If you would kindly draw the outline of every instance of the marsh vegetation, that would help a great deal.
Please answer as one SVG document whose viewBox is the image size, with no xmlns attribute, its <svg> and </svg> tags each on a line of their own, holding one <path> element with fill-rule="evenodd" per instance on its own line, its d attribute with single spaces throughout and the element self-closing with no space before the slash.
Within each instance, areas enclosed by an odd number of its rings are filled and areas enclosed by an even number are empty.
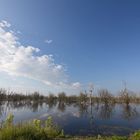
<svg viewBox="0 0 140 140">
<path fill-rule="evenodd" d="M 1 122 L 0 131 L 0 139 L 3 140 L 54 140 L 52 139 L 59 140 L 67 140 L 65 139 L 72 140 L 110 140 L 139 140 L 140 136 L 140 131 L 135 132 L 135 133 L 128 136 L 103 136 L 99 135 L 95 137 L 74 137 L 66 135 L 64 133 L 63 129 L 61 129 L 55 124 L 54 123 L 51 117 L 49 116 L 45 122 L 45 125 L 42 125 L 40 120 L 35 119 L 32 121 L 24 123 L 20 123 L 16 125 L 13 124 L 13 121 L 14 117 L 11 113 L 2 124 Z"/>
<path fill-rule="evenodd" d="M 66 135 L 79 136 L 86 136 L 91 137 L 95 136 L 96 139 L 98 135 L 105 136 L 111 136 L 115 135 L 124 136 L 128 136 L 136 131 L 140 129 L 140 123 L 139 125 L 140 119 L 139 120 L 140 112 L 140 97 L 133 93 L 126 90 L 121 91 L 118 96 L 114 96 L 106 89 L 100 89 L 96 95 L 93 93 L 91 94 L 86 92 L 84 93 L 82 92 L 78 95 L 68 95 L 64 92 L 60 93 L 56 96 L 55 94 L 50 94 L 47 96 L 41 95 L 38 91 L 30 94 L 26 94 L 18 93 L 1 89 L 0 92 L 0 122 L 5 121 L 5 118 L 10 112 L 14 114 L 15 118 L 13 122 L 14 127 L 17 127 L 20 122 L 23 121 L 23 128 L 25 123 L 29 121 L 31 122 L 35 119 L 40 120 L 41 126 L 42 128 L 42 124 L 45 124 L 45 119 L 46 121 L 50 115 L 56 124 L 57 123 L 61 131 L 63 129 Z"/>
</svg>

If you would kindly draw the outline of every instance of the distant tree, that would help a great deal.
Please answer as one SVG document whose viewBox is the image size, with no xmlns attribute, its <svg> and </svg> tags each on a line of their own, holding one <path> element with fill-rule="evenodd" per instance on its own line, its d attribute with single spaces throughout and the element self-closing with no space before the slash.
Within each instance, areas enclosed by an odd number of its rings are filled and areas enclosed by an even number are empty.
<svg viewBox="0 0 140 140">
<path fill-rule="evenodd" d="M 126 87 L 126 82 L 124 81 L 123 80 L 124 88 L 120 93 L 120 99 L 125 103 L 127 104 L 125 105 L 129 105 L 131 98 L 131 94 Z"/>
<path fill-rule="evenodd" d="M 92 104 L 92 100 L 94 87 L 93 83 L 92 82 L 89 86 L 89 94 L 90 92 L 89 97 L 90 95 L 89 99 L 90 97 L 90 104 Z"/>
<path fill-rule="evenodd" d="M 81 92 L 79 96 L 79 100 L 82 104 L 83 101 L 83 103 L 87 102 L 88 98 L 87 94 L 85 94 Z"/>
<path fill-rule="evenodd" d="M 54 96 L 54 94 L 50 93 L 48 97 L 47 98 L 47 102 L 46 102 L 49 106 L 49 108 L 51 108 L 57 104 L 57 98 L 58 97 Z"/>
<path fill-rule="evenodd" d="M 99 91 L 99 97 L 102 102 L 106 104 L 111 102 L 113 96 L 112 95 L 107 89 L 102 89 L 100 90 Z"/>
<path fill-rule="evenodd" d="M 61 102 L 65 102 L 66 100 L 66 95 L 63 91 L 62 93 L 59 93 L 58 96 L 58 101 Z"/>
<path fill-rule="evenodd" d="M 53 95 L 55 94 L 50 93 L 47 100 L 50 102 L 52 102 L 57 98 Z"/>
<path fill-rule="evenodd" d="M 39 92 L 36 91 L 32 94 L 33 100 L 39 100 L 40 98 Z"/>
<path fill-rule="evenodd" d="M 126 88 L 124 91 L 123 89 L 120 93 L 120 99 L 125 103 L 127 104 L 125 105 L 129 105 L 129 104 L 131 100 L 131 94 Z"/>
<path fill-rule="evenodd" d="M 6 95 L 7 91 L 6 90 L 1 88 L 0 91 L 0 100 L 5 100 L 6 99 Z"/>
<path fill-rule="evenodd" d="M 74 95 L 69 95 L 71 96 L 67 96 L 67 104 L 69 104 L 74 103 L 78 101 L 78 96 Z"/>
</svg>

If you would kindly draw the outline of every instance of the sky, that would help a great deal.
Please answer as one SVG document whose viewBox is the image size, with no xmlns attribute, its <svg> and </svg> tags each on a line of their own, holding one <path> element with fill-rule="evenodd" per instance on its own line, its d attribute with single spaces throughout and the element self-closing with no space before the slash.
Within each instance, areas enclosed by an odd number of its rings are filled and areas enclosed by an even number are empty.
<svg viewBox="0 0 140 140">
<path fill-rule="evenodd" d="M 50 92 L 57 93 L 63 91 L 76 94 L 89 88 L 89 85 L 93 84 L 96 90 L 102 88 L 106 88 L 116 94 L 123 86 L 122 81 L 126 81 L 127 87 L 131 90 L 138 92 L 140 91 L 140 31 L 140 0 L 60 0 L 4 0 L 0 0 L 0 78 L 0 87 L 22 91 L 34 91 L 36 90 L 44 92 L 46 94 Z"/>
</svg>

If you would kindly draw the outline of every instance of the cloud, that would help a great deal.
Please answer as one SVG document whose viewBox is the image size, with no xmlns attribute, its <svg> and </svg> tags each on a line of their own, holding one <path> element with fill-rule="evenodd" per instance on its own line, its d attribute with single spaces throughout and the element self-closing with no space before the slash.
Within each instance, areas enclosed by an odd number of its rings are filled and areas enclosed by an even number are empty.
<svg viewBox="0 0 140 140">
<path fill-rule="evenodd" d="M 41 50 L 38 48 L 31 46 L 24 46 L 20 43 L 18 38 L 13 31 L 7 31 L 7 29 L 11 26 L 8 22 L 4 21 L 3 21 L 1 22 L 0 23 L 0 71 L 2 71 L 14 76 L 20 76 L 40 81 L 48 86 L 52 86 L 54 89 L 54 87 L 58 89 L 67 89 L 72 90 L 70 89 L 80 88 L 80 84 L 79 82 L 73 83 L 69 83 L 65 71 L 66 71 L 62 64 L 56 64 L 52 54 L 48 54 L 50 55 L 45 54 L 40 56 L 38 54 Z"/>
<path fill-rule="evenodd" d="M 72 82 L 72 86 L 75 88 L 80 88 L 81 87 L 81 83 L 77 82 L 73 83 Z"/>
<path fill-rule="evenodd" d="M 53 40 L 47 40 L 46 38 L 45 43 L 49 44 L 53 42 Z"/>
<path fill-rule="evenodd" d="M 3 19 L 0 23 L 0 27 L 10 27 L 11 25 L 11 24 L 4 20 Z"/>
</svg>

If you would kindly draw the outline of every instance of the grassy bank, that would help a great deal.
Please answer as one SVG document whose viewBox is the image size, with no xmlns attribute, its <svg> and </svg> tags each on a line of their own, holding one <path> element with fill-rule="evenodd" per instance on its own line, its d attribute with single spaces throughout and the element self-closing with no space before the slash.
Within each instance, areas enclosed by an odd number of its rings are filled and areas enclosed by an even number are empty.
<svg viewBox="0 0 140 140">
<path fill-rule="evenodd" d="M 34 120 L 30 122 L 26 123 L 20 123 L 16 125 L 13 124 L 13 120 L 14 116 L 13 115 L 9 115 L 5 121 L 1 124 L 0 131 L 0 140 L 49 140 L 54 139 L 59 140 L 63 139 L 61 140 L 140 140 L 140 131 L 138 131 L 128 137 L 115 136 L 105 137 L 105 136 L 103 137 L 99 135 L 96 137 L 76 137 L 68 136 L 64 135 L 64 134 L 63 130 L 59 128 L 55 123 L 54 125 L 52 118 L 50 117 L 45 121 L 45 125 L 42 126 L 40 120 Z"/>
<path fill-rule="evenodd" d="M 36 119 L 30 122 L 24 123 L 20 123 L 16 125 L 13 124 L 13 115 L 9 115 L 5 121 L 1 124 L 0 133 L 0 140 L 46 140 L 54 138 L 60 138 L 64 137 L 63 130 L 61 130 L 58 126 L 54 124 L 51 117 L 47 117 L 49 118 L 45 121 L 45 125 L 43 126 L 41 125 L 41 121 Z"/>
</svg>

